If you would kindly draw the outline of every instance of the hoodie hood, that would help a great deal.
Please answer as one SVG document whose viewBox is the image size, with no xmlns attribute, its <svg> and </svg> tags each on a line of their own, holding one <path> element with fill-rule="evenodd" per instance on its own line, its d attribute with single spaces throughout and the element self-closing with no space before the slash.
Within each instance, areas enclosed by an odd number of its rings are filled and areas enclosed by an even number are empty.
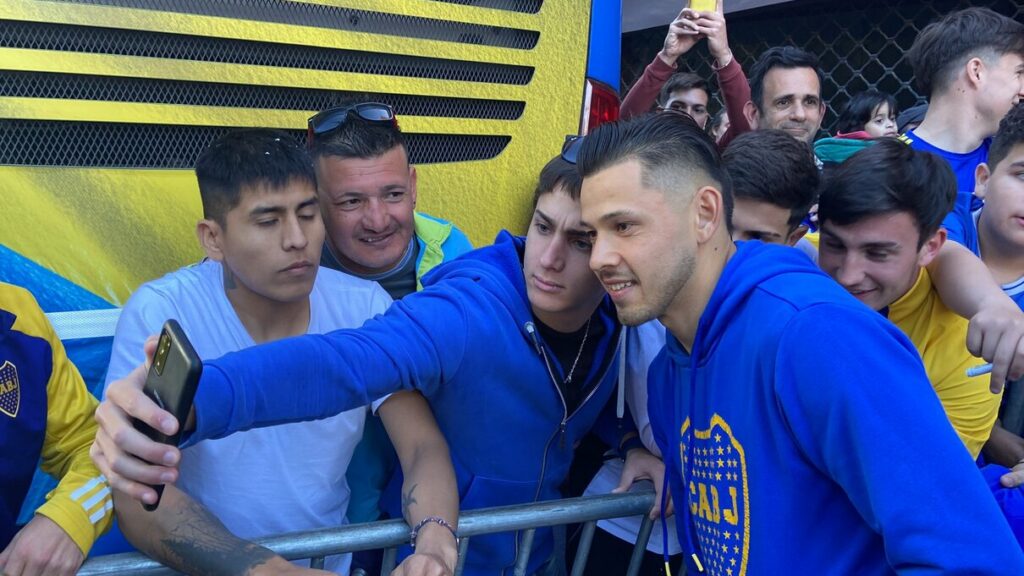
<svg viewBox="0 0 1024 576">
<path fill-rule="evenodd" d="M 787 282 L 792 282 L 792 273 L 823 277 L 823 273 L 800 251 L 787 246 L 768 244 L 756 241 L 736 242 L 737 250 L 725 267 L 699 321 L 693 347 L 689 355 L 675 338 L 669 338 L 668 355 L 677 362 L 684 357 L 692 358 L 695 365 L 701 365 L 713 351 L 726 328 L 754 290 L 778 276 L 787 274 Z"/>
<path fill-rule="evenodd" d="M 525 249 L 525 238 L 512 235 L 507 231 L 500 231 L 491 246 L 471 251 L 463 255 L 455 261 L 447 262 L 436 267 L 423 277 L 422 282 L 425 288 L 451 278 L 468 278 L 476 282 L 484 283 L 489 291 L 502 295 L 501 299 L 520 325 L 532 320 L 532 312 L 529 302 L 523 270 L 522 256 Z"/>
</svg>

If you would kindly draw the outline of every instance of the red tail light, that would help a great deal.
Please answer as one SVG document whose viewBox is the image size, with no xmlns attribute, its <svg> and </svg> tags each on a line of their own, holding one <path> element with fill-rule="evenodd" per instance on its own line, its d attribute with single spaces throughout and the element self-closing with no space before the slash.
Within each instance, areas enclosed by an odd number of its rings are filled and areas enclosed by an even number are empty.
<svg viewBox="0 0 1024 576">
<path fill-rule="evenodd" d="M 582 118 L 581 135 L 585 135 L 601 124 L 618 120 L 620 103 L 617 93 L 607 85 L 591 79 L 587 79 L 586 83 Z"/>
</svg>

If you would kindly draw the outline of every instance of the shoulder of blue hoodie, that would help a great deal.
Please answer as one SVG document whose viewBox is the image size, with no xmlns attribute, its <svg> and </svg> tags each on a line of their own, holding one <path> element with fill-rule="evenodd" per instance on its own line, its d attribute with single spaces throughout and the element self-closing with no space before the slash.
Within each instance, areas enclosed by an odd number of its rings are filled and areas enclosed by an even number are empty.
<svg viewBox="0 0 1024 576">
<path fill-rule="evenodd" d="M 188 438 L 185 445 L 256 427 L 327 417 L 365 404 L 397 390 L 418 389 L 428 397 L 459 372 L 467 358 L 491 358 L 496 349 L 533 352 L 525 326 L 532 319 L 519 254 L 522 239 L 502 232 L 493 245 L 466 253 L 463 257 L 438 266 L 423 278 L 424 289 L 395 302 L 385 313 L 370 320 L 359 329 L 335 331 L 324 335 L 307 335 L 259 345 L 205 363 L 195 402 L 197 428 Z M 505 362 L 522 364 L 522 359 L 500 355 Z M 506 319 L 509 325 L 495 326 Z"/>
<path fill-rule="evenodd" d="M 756 386 L 770 386 L 784 425 L 783 436 L 789 436 L 805 459 L 839 486 L 870 528 L 883 536 L 887 562 L 898 572 L 922 569 L 966 573 L 1024 573 L 1024 558 L 981 477 L 945 417 L 912 344 L 893 324 L 855 300 L 795 250 L 744 242 L 725 269 L 702 317 L 694 346 L 699 371 L 712 363 L 733 363 L 737 351 L 765 359 L 773 366 L 759 366 L 756 374 L 736 375 Z M 687 386 L 689 359 L 677 341 L 671 340 L 651 368 L 649 408 L 656 439 L 666 457 L 673 493 L 685 494 L 677 439 L 685 414 L 679 414 L 670 394 L 674 387 Z M 735 329 L 746 314 L 754 317 L 759 330 Z"/>
</svg>

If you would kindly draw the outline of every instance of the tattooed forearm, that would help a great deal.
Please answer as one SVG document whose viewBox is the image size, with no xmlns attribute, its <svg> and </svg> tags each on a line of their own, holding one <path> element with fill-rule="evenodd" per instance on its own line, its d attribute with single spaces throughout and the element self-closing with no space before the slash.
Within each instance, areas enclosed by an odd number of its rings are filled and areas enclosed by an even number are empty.
<svg viewBox="0 0 1024 576">
<path fill-rule="evenodd" d="M 411 523 L 410 508 L 417 503 L 417 501 L 413 494 L 418 484 L 413 484 L 408 490 L 402 492 L 402 509 L 403 515 L 407 522 Z"/>
<path fill-rule="evenodd" d="M 202 505 L 189 499 L 187 503 L 174 511 L 173 527 L 161 541 L 161 561 L 180 571 L 191 574 L 207 574 L 219 576 L 245 576 L 251 569 L 263 564 L 275 557 L 274 553 L 267 549 L 239 538 L 230 533 L 225 526 Z"/>
</svg>

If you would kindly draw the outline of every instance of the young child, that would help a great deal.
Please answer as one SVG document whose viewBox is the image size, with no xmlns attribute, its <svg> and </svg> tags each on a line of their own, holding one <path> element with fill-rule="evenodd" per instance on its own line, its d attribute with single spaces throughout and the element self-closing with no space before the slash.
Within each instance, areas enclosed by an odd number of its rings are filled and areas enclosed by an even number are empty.
<svg viewBox="0 0 1024 576">
<path fill-rule="evenodd" d="M 874 139 L 885 137 L 893 137 L 898 135 L 896 121 L 897 112 L 895 97 L 872 89 L 854 95 L 841 112 L 839 118 L 836 136 L 817 141 L 814 147 L 816 156 L 827 166 L 837 165 L 864 148 L 871 145 Z"/>
</svg>

